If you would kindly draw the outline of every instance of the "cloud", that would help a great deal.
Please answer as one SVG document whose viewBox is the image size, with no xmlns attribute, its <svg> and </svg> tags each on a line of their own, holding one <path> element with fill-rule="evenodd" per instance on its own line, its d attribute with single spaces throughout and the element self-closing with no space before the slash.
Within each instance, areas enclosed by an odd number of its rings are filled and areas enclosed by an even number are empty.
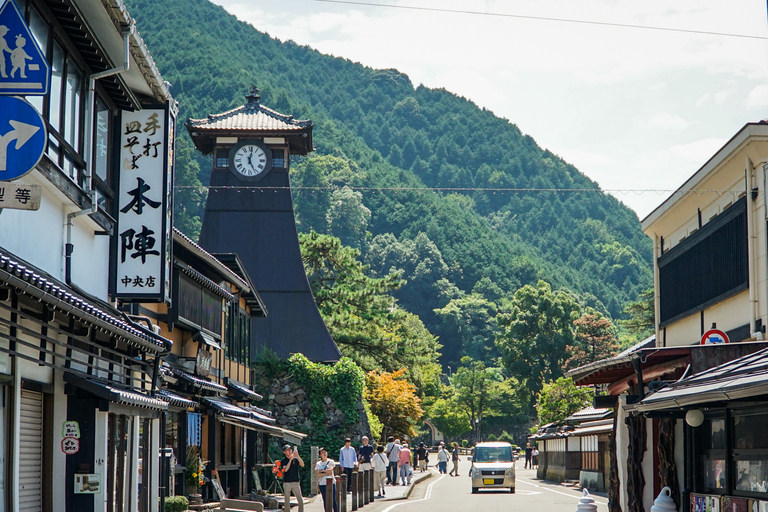
<svg viewBox="0 0 768 512">
<path fill-rule="evenodd" d="M 669 153 L 683 160 L 700 166 L 707 162 L 728 140 L 714 137 L 709 137 L 685 144 L 677 144 L 668 148 Z"/>
<path fill-rule="evenodd" d="M 768 84 L 762 84 L 753 88 L 749 93 L 745 102 L 748 109 L 752 109 L 761 108 L 768 106 Z"/>
<path fill-rule="evenodd" d="M 645 122 L 641 123 L 641 126 L 646 128 L 653 129 L 682 130 L 689 127 L 690 123 L 678 116 L 667 113 L 659 113 L 653 115 Z"/>
<path fill-rule="evenodd" d="M 708 93 L 703 94 L 705 95 L 700 96 L 696 103 L 696 107 L 699 107 L 708 103 L 711 101 L 711 95 Z"/>
</svg>

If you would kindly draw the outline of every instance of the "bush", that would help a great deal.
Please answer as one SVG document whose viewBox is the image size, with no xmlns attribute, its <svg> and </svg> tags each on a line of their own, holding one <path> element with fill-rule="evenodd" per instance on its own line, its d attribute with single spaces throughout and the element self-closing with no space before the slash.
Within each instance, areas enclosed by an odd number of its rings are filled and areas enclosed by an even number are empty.
<svg viewBox="0 0 768 512">
<path fill-rule="evenodd" d="M 184 512 L 188 510 L 189 504 L 188 499 L 184 496 L 174 496 L 165 498 L 165 512 Z"/>
<path fill-rule="evenodd" d="M 467 447 L 469 443 L 467 439 L 463 439 L 461 442 L 462 447 Z"/>
<path fill-rule="evenodd" d="M 495 434 L 492 433 L 487 436 L 487 441 L 493 442 L 497 441 L 497 438 Z"/>
<path fill-rule="evenodd" d="M 503 431 L 503 433 L 499 436 L 498 440 L 500 441 L 507 442 L 511 444 L 514 444 L 514 440 L 511 434 L 510 435 L 507 431 Z"/>
</svg>

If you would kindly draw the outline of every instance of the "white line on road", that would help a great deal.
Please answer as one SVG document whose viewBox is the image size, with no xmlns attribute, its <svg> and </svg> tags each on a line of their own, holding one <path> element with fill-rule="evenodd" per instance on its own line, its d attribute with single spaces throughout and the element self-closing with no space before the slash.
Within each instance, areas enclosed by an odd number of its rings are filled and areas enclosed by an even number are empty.
<svg viewBox="0 0 768 512">
<path fill-rule="evenodd" d="M 581 495 L 577 496 L 573 494 L 570 494 L 559 491 L 554 490 L 547 487 L 542 486 L 520 479 L 516 481 L 523 483 L 533 486 L 537 488 L 562 495 L 571 497 L 575 499 L 579 499 L 582 497 Z M 595 503 L 600 504 L 606 505 L 609 503 L 599 501 L 595 499 Z M 594 500 L 595 496 L 591 495 Z"/>
<path fill-rule="evenodd" d="M 435 481 L 430 484 L 427 488 L 426 493 L 424 498 L 418 500 L 410 501 L 404 501 L 400 503 L 394 504 L 386 508 L 383 512 L 388 512 L 397 507 L 401 505 L 413 503 L 430 499 L 433 486 L 446 476 L 442 475 Z"/>
</svg>

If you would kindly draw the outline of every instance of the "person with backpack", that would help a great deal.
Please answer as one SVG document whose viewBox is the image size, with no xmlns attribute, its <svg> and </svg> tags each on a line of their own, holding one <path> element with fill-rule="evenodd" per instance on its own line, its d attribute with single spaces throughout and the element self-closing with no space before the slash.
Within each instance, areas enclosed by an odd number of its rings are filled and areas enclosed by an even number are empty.
<svg viewBox="0 0 768 512">
<path fill-rule="evenodd" d="M 390 485 L 398 485 L 397 479 L 398 475 L 398 466 L 401 448 L 399 439 L 394 439 L 393 437 L 389 437 L 386 449 L 386 453 L 389 463 L 387 478 Z"/>
<path fill-rule="evenodd" d="M 386 455 L 384 453 L 384 445 L 380 445 L 376 447 L 377 453 L 371 457 L 374 470 L 374 485 L 378 493 L 378 497 L 385 496 L 385 492 L 384 483 L 386 478 L 386 474 L 389 467 L 389 462 Z"/>
</svg>

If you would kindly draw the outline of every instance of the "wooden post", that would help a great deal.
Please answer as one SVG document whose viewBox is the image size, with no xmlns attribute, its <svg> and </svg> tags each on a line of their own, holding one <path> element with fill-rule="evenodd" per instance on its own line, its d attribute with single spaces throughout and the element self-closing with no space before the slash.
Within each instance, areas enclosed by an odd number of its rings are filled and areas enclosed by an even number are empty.
<svg viewBox="0 0 768 512">
<path fill-rule="evenodd" d="M 369 486 L 369 481 L 368 474 L 370 470 L 365 470 L 360 472 L 360 477 L 362 481 L 362 485 L 360 487 L 363 506 L 369 504 L 369 492 L 368 488 Z"/>
<path fill-rule="evenodd" d="M 333 504 L 335 497 L 334 491 L 334 487 L 332 483 L 326 483 L 326 490 L 324 498 L 325 508 L 325 512 L 333 512 Z"/>
<path fill-rule="evenodd" d="M 309 467 L 310 469 L 311 481 L 310 492 L 310 496 L 315 496 L 319 493 L 318 482 L 318 478 L 314 469 L 316 464 L 319 459 L 319 446 L 311 446 L 311 463 Z"/>
<path fill-rule="evenodd" d="M 347 490 L 347 478 L 346 474 L 341 474 L 339 478 L 339 484 L 337 487 L 337 489 L 339 512 L 347 512 L 347 496 L 346 498 Z"/>
<path fill-rule="evenodd" d="M 355 512 L 358 508 L 358 500 L 359 496 L 358 491 L 358 473 L 353 471 L 351 475 L 350 485 L 352 502 L 351 500 L 351 510 Z"/>
</svg>

